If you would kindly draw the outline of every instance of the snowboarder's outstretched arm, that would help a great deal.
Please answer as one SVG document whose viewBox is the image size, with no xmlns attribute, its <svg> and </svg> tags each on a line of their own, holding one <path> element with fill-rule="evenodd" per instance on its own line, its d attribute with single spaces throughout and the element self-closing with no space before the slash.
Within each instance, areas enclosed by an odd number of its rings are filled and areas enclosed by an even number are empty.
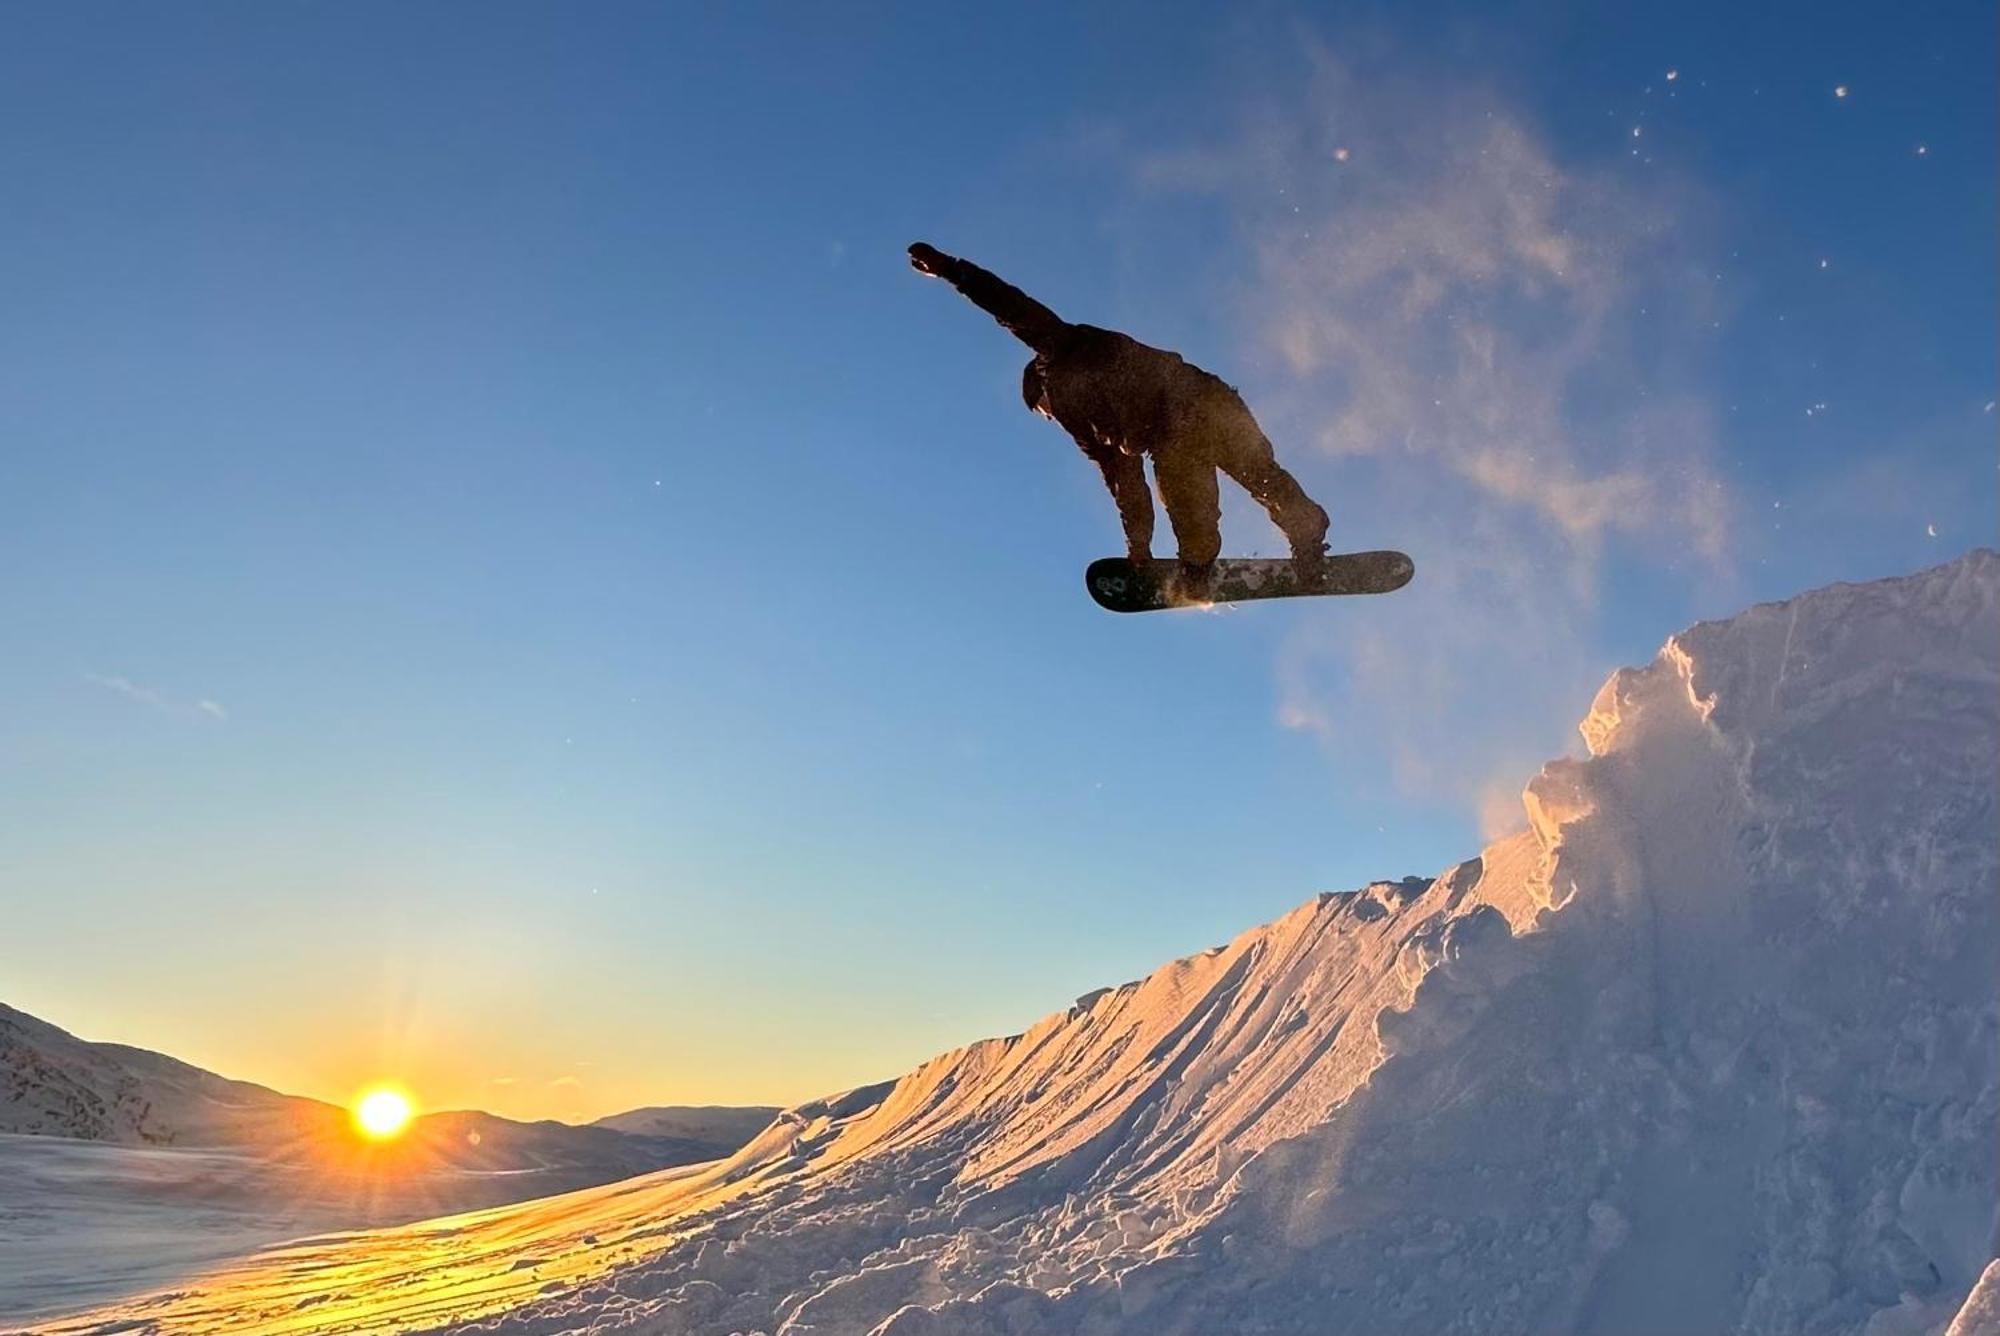
<svg viewBox="0 0 2000 1336">
<path fill-rule="evenodd" d="M 921 273 L 945 279 L 1009 331 L 1039 353 L 1047 350 L 1068 326 L 1053 311 L 990 272 L 969 261 L 943 253 L 921 241 L 908 247 L 911 264 Z"/>
<path fill-rule="evenodd" d="M 1103 446 L 1085 446 L 1086 452 L 1098 466 L 1116 503 L 1127 544 L 1128 557 L 1136 561 L 1150 559 L 1155 520 L 1151 494 L 1141 457 Z"/>
</svg>

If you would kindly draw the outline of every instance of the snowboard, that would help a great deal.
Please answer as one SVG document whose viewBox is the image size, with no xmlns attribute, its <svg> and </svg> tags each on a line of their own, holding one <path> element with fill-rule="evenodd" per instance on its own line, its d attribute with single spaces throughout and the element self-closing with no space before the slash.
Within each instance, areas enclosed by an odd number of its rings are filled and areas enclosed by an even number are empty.
<svg viewBox="0 0 2000 1336">
<path fill-rule="evenodd" d="M 1097 605 L 1112 612 L 1129 613 L 1288 597 L 1387 593 L 1400 588 L 1411 580 L 1415 569 L 1409 556 L 1401 552 L 1386 550 L 1329 555 L 1324 559 L 1321 577 L 1309 583 L 1301 581 L 1290 558 L 1219 558 L 1205 587 L 1197 591 L 1183 588 L 1180 563 L 1165 558 L 1136 563 L 1122 556 L 1093 560 L 1086 572 L 1086 588 Z"/>
</svg>

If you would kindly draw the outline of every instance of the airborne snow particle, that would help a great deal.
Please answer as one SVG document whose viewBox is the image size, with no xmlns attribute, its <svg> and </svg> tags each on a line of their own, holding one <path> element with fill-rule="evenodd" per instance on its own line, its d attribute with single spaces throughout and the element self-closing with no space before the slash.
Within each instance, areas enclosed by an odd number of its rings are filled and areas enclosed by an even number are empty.
<svg viewBox="0 0 2000 1336">
<path fill-rule="evenodd" d="M 1344 163 L 1348 161 L 1350 157 L 1350 150 L 1345 147 L 1339 147 L 1334 150 L 1333 156 L 1336 161 Z"/>
<path fill-rule="evenodd" d="M 1823 270 L 1828 269 L 1829 267 L 1829 261 L 1823 257 L 1818 263 L 1818 267 Z"/>
<path fill-rule="evenodd" d="M 1634 126 L 1631 132 L 1633 138 L 1640 138 L 1642 131 L 1642 127 Z"/>
<path fill-rule="evenodd" d="M 1678 76 L 1678 69 L 1669 69 L 1665 74 L 1666 80 L 1670 82 L 1677 80 Z"/>
<path fill-rule="evenodd" d="M 1938 537 L 1938 531 L 1935 523 L 1927 524 L 1927 535 L 1933 538 Z"/>
<path fill-rule="evenodd" d="M 1837 99 L 1845 99 L 1848 95 L 1850 91 L 1848 85 L 1838 85 L 1834 91 Z"/>
<path fill-rule="evenodd" d="M 1928 152 L 1927 145 L 1919 144 L 1914 151 L 1918 157 L 1927 156 Z"/>
</svg>

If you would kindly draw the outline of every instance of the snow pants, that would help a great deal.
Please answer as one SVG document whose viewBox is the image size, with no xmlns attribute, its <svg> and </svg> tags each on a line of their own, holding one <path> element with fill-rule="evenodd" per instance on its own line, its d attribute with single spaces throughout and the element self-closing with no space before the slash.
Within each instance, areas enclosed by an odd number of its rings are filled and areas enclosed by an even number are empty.
<svg viewBox="0 0 2000 1336">
<path fill-rule="evenodd" d="M 1181 562 L 1206 566 L 1220 553 L 1219 469 L 1261 504 L 1298 554 L 1305 550 L 1317 556 L 1329 524 L 1327 514 L 1276 459 L 1273 448 L 1243 401 L 1232 390 L 1202 395 L 1181 413 L 1170 439 L 1153 449 L 1154 471 L 1159 494 L 1175 536 Z"/>
</svg>

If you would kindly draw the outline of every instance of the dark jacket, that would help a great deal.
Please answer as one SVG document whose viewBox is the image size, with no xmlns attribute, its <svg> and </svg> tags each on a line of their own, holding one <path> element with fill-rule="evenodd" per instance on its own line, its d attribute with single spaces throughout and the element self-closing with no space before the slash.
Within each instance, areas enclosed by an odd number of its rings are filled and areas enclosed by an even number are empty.
<svg viewBox="0 0 2000 1336">
<path fill-rule="evenodd" d="M 1240 403 L 1231 386 L 1172 352 L 1153 348 L 1117 331 L 1064 321 L 1046 306 L 974 263 L 924 247 L 912 248 L 922 267 L 944 279 L 1034 350 L 1026 384 L 1039 380 L 1050 414 L 1101 469 L 1117 504 L 1128 539 L 1136 548 L 1150 541 L 1153 528 L 1152 501 L 1140 457 L 1147 452 L 1170 448 L 1201 406 L 1223 400 Z"/>
<path fill-rule="evenodd" d="M 1066 322 L 1041 303 L 971 261 L 937 254 L 936 272 L 1036 352 L 1032 365 L 1046 388 L 1051 413 L 1088 454 L 1107 446 L 1132 456 L 1167 445 L 1192 406 L 1218 393 L 1233 398 L 1235 392 L 1217 377 L 1185 361 L 1178 353 L 1150 347 L 1121 332 Z"/>
</svg>

